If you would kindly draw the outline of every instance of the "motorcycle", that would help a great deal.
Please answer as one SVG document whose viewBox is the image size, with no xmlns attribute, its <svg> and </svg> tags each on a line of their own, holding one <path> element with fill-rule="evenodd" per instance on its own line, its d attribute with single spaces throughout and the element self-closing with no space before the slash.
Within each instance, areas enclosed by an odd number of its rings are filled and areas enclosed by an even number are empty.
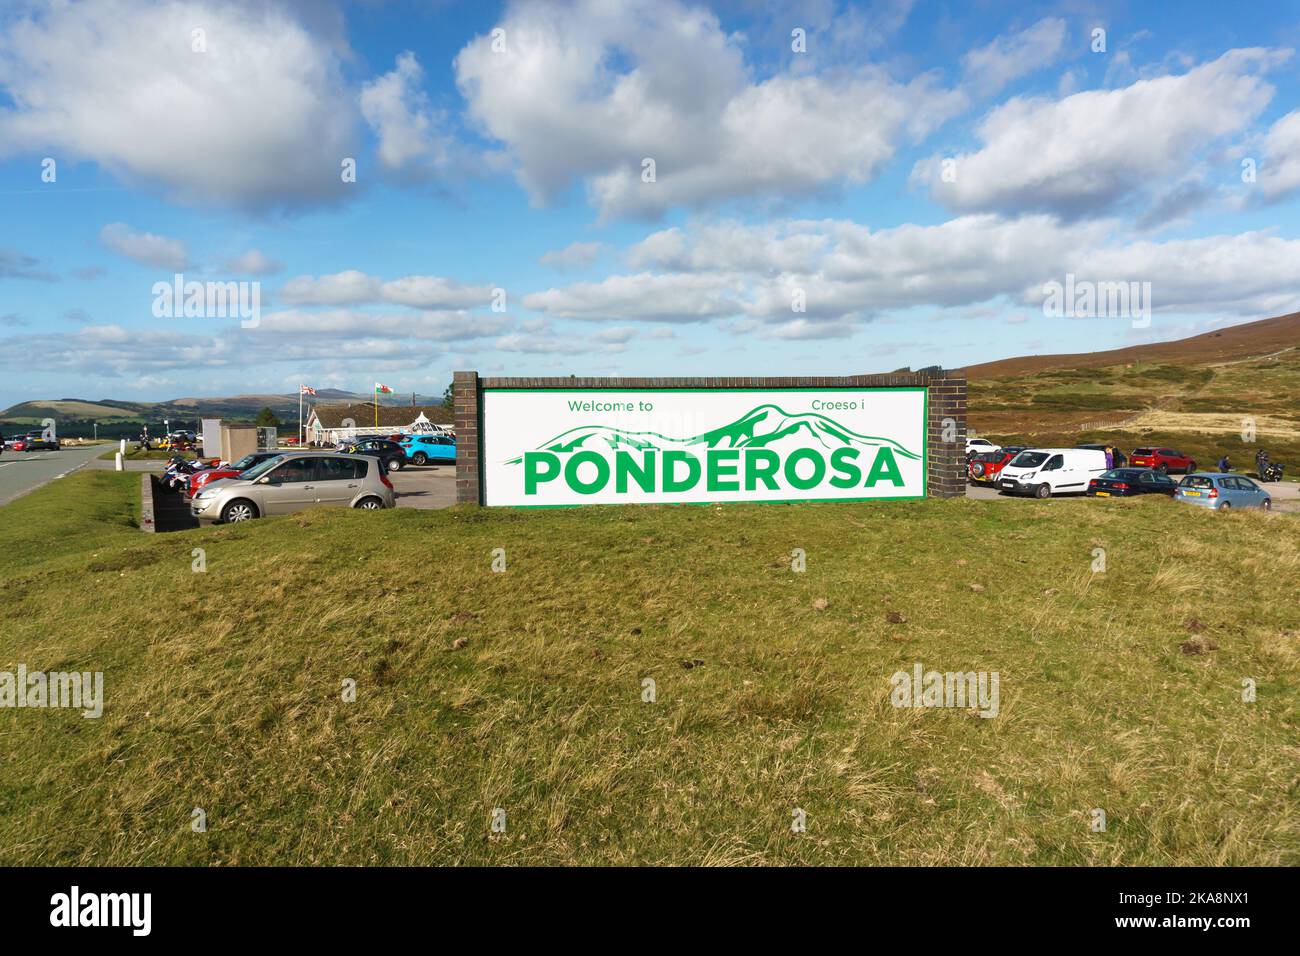
<svg viewBox="0 0 1300 956">
<path fill-rule="evenodd" d="M 199 471 L 219 467 L 221 462 L 215 460 L 208 462 L 186 459 L 178 456 L 169 459 L 161 480 L 164 487 L 173 492 L 182 492 L 187 488 L 190 476 Z"/>
<path fill-rule="evenodd" d="M 1262 469 L 1261 480 L 1265 482 L 1273 482 L 1280 481 L 1283 475 L 1284 463 L 1280 462 L 1271 462 Z"/>
</svg>

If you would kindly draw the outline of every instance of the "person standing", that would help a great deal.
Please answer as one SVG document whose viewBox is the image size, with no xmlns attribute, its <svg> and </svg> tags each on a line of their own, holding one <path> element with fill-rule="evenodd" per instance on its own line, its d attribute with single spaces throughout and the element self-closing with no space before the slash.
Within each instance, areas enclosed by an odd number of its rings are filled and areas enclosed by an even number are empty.
<svg viewBox="0 0 1300 956">
<path fill-rule="evenodd" d="M 1106 467 L 1107 470 L 1111 470 L 1114 466 L 1114 450 L 1112 446 L 1107 445 L 1104 450 Z"/>
<path fill-rule="evenodd" d="M 1269 461 L 1268 453 L 1264 449 L 1260 448 L 1257 452 L 1255 458 L 1257 469 L 1257 473 L 1262 480 Z"/>
<path fill-rule="evenodd" d="M 1231 471 L 1230 461 L 1228 455 L 1225 455 L 1221 457 L 1218 463 L 1218 470 L 1222 473 L 1227 473 Z"/>
</svg>

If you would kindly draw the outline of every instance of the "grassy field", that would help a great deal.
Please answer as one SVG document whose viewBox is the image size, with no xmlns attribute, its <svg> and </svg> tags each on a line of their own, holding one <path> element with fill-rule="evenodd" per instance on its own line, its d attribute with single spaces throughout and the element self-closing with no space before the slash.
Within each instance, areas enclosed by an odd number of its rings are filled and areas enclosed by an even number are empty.
<svg viewBox="0 0 1300 956">
<path fill-rule="evenodd" d="M 1209 514 L 1166 501 L 928 502 L 790 506 L 325 512 L 162 536 L 135 532 L 137 476 L 81 471 L 4 507 L 0 521 L 0 598 L 8 611 L 0 641 L 0 669 L 103 670 L 106 702 L 101 720 L 64 710 L 0 710 L 0 864 L 1262 864 L 1299 862 L 1300 536 L 1290 515 Z M 962 709 L 891 707 L 890 676 L 920 663 L 926 670 L 998 672 L 1001 712 L 988 720 Z M 1242 702 L 1242 678 L 1258 682 L 1258 700 Z M 489 832 L 494 808 L 506 811 L 505 833 Z M 794 809 L 807 811 L 807 832 L 791 832 Z M 1090 831 L 1094 807 L 1106 811 L 1106 832 Z M 206 811 L 206 833 L 191 830 L 194 808 Z M 806 550 L 807 571 L 792 571 L 793 549 Z M 344 679 L 356 680 L 356 702 L 341 699 Z M 505 549 L 505 573 L 491 571 L 495 548 Z M 205 550 L 206 572 L 193 571 L 193 548 Z M 645 678 L 655 681 L 655 702 L 642 701 Z M 1094 572 L 1095 548 L 1105 549 L 1106 571 Z"/>
</svg>

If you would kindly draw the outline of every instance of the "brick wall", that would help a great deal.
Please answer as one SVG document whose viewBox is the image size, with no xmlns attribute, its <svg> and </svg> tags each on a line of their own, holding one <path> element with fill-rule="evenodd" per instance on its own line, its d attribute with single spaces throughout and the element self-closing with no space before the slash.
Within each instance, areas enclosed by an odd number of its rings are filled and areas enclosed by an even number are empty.
<svg viewBox="0 0 1300 956">
<path fill-rule="evenodd" d="M 453 380 L 453 397 L 456 440 L 456 503 L 481 503 L 480 455 L 480 379 L 476 371 L 456 371 Z"/>
<path fill-rule="evenodd" d="M 476 371 L 455 371 L 453 385 L 457 447 L 457 503 L 481 503 L 481 480 L 479 463 L 481 390 L 495 388 L 642 388 L 646 389 L 695 388 L 801 388 L 926 387 L 928 392 L 927 444 L 928 448 L 927 493 L 933 497 L 961 497 L 966 491 L 965 447 L 967 404 L 967 381 L 962 370 L 939 370 L 931 371 L 831 377 L 740 377 L 652 378 L 528 377 L 480 378 Z"/>
</svg>

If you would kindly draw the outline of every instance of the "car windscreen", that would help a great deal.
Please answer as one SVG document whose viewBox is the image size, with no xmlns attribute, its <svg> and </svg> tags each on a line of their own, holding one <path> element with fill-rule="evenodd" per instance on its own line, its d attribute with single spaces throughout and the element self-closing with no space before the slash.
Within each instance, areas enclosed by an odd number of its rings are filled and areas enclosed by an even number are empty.
<svg viewBox="0 0 1300 956">
<path fill-rule="evenodd" d="M 1043 464 L 1049 457 L 1046 453 L 1040 452 L 1027 451 L 1019 454 L 1013 460 L 1009 462 L 1009 466 L 1019 468 L 1035 468 Z"/>
<path fill-rule="evenodd" d="M 1136 448 L 1133 454 L 1137 456 L 1149 456 L 1153 454 L 1153 449 L 1149 448 Z"/>
<path fill-rule="evenodd" d="M 253 466 L 258 460 L 256 454 L 250 454 L 243 457 L 231 465 L 231 469 L 236 471 L 241 472 Z"/>
<path fill-rule="evenodd" d="M 253 466 L 240 474 L 239 478 L 245 480 L 254 480 L 260 477 L 285 460 L 285 456 L 280 455 L 265 460 Z"/>
<path fill-rule="evenodd" d="M 1003 457 L 1000 452 L 983 452 L 974 456 L 975 461 L 986 463 L 994 463 L 1000 461 Z"/>
<path fill-rule="evenodd" d="M 1132 470 L 1122 469 L 1113 469 L 1103 473 L 1100 477 L 1105 479 L 1120 480 L 1135 480 L 1139 477 L 1140 472 Z"/>
<path fill-rule="evenodd" d="M 1184 488 L 1203 489 L 1208 489 L 1213 487 L 1213 480 L 1207 477 L 1194 475 L 1185 477 L 1180 481 L 1179 486 Z"/>
</svg>

